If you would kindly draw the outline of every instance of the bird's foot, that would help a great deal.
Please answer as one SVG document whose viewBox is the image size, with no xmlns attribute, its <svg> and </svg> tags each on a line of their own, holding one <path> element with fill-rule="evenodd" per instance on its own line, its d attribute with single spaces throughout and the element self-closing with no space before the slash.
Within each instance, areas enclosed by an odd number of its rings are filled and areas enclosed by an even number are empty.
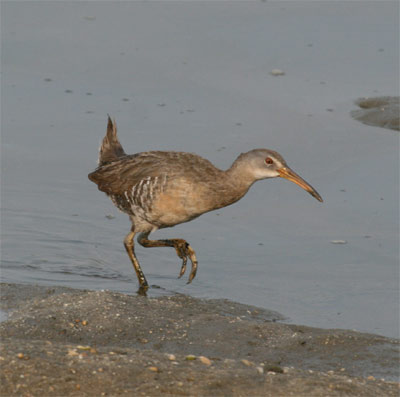
<svg viewBox="0 0 400 397">
<path fill-rule="evenodd" d="M 196 274 L 197 270 L 197 264 L 198 264 L 195 252 L 187 242 L 183 239 L 174 239 L 152 240 L 148 240 L 149 233 L 141 233 L 139 236 L 138 241 L 142 246 L 147 247 L 174 247 L 178 256 L 182 259 L 182 263 L 178 278 L 182 277 L 186 270 L 188 257 L 191 262 L 191 271 L 189 276 L 188 283 L 192 281 Z M 141 278 L 145 281 L 144 275 L 139 273 L 139 269 L 137 271 L 139 282 L 142 286 Z M 134 268 L 137 269 L 137 266 Z"/>
<path fill-rule="evenodd" d="M 178 256 L 182 259 L 182 264 L 178 278 L 181 278 L 184 274 L 186 270 L 187 264 L 187 259 L 189 258 L 191 262 L 192 268 L 189 276 L 188 283 L 191 283 L 196 274 L 197 270 L 197 259 L 194 251 L 188 243 L 184 240 L 175 240 L 176 242 L 174 245 Z"/>
<path fill-rule="evenodd" d="M 147 296 L 147 291 L 149 288 L 149 286 L 147 285 L 140 285 L 138 291 L 137 289 L 137 294 L 141 296 Z"/>
<path fill-rule="evenodd" d="M 137 294 L 143 296 L 147 296 L 147 292 L 149 288 L 148 282 L 147 281 L 142 272 L 139 272 L 140 275 L 138 275 L 139 283 L 139 288 L 137 292 Z"/>
</svg>

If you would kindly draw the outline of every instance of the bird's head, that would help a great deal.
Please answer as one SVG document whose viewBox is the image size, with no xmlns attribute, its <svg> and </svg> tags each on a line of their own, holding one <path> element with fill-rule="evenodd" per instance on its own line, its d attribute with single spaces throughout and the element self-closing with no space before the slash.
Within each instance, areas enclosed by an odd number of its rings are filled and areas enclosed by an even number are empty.
<svg viewBox="0 0 400 397">
<path fill-rule="evenodd" d="M 321 202 L 323 201 L 321 197 L 316 190 L 290 168 L 282 156 L 278 153 L 274 151 L 266 149 L 255 149 L 253 150 L 242 154 L 238 157 L 237 161 L 255 180 L 259 180 L 269 178 L 281 177 L 286 179 L 295 183 L 312 195 L 315 198 Z"/>
</svg>

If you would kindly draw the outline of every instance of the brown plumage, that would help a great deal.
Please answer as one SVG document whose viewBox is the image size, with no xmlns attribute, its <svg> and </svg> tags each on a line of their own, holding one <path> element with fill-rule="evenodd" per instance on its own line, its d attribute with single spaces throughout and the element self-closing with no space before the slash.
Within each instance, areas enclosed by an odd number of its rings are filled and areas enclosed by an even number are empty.
<svg viewBox="0 0 400 397">
<path fill-rule="evenodd" d="M 240 155 L 228 170 L 224 171 L 217 168 L 209 161 L 195 154 L 169 151 L 152 151 L 126 155 L 118 140 L 116 125 L 109 116 L 107 132 L 99 152 L 99 167 L 89 175 L 89 179 L 97 184 L 98 188 L 109 196 L 115 205 L 130 216 L 132 227 L 124 241 L 125 247 L 137 274 L 141 290 L 146 290 L 148 285 L 134 252 L 134 235 L 139 232 L 138 242 L 145 247 L 166 246 L 174 247 L 178 255 L 183 261 L 179 277 L 183 275 L 186 269 L 187 257 L 191 260 L 192 267 L 188 282 L 192 282 L 197 270 L 197 261 L 195 253 L 188 243 L 184 239 L 148 240 L 149 234 L 156 230 L 192 220 L 206 212 L 230 205 L 243 197 L 253 183 L 261 179 L 276 177 L 283 177 L 298 184 L 320 201 L 322 200 L 318 193 L 307 183 L 290 169 L 279 153 L 266 149 L 256 149 Z"/>
</svg>

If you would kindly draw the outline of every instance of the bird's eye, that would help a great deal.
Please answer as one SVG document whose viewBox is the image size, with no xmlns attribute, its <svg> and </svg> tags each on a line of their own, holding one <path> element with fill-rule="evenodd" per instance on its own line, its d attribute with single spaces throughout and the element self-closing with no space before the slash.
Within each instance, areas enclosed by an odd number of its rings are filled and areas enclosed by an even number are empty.
<svg viewBox="0 0 400 397">
<path fill-rule="evenodd" d="M 268 156 L 265 160 L 265 162 L 268 166 L 269 165 L 273 164 L 273 160 L 269 157 Z"/>
</svg>

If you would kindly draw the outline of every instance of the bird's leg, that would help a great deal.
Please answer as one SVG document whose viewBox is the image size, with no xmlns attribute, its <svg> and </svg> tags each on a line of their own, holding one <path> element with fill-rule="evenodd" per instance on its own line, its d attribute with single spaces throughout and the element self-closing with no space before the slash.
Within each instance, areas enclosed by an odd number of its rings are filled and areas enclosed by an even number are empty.
<svg viewBox="0 0 400 397">
<path fill-rule="evenodd" d="M 124 240 L 124 245 L 128 254 L 129 257 L 134 267 L 139 283 L 139 291 L 137 291 L 141 294 L 145 294 L 145 292 L 148 288 L 148 284 L 146 279 L 134 252 L 134 239 L 135 233 L 132 227 L 131 233 L 130 231 L 126 236 Z"/>
<path fill-rule="evenodd" d="M 174 247 L 178 256 L 182 259 L 182 264 L 179 276 L 179 278 L 182 277 L 186 270 L 187 259 L 189 256 L 192 265 L 191 272 L 189 276 L 188 283 L 191 283 L 196 274 L 197 270 L 197 264 L 198 264 L 195 252 L 191 247 L 185 240 L 181 239 L 173 239 L 153 240 L 149 240 L 148 237 L 150 233 L 141 233 L 138 238 L 138 242 L 143 246 L 147 248 L 150 247 Z"/>
</svg>

